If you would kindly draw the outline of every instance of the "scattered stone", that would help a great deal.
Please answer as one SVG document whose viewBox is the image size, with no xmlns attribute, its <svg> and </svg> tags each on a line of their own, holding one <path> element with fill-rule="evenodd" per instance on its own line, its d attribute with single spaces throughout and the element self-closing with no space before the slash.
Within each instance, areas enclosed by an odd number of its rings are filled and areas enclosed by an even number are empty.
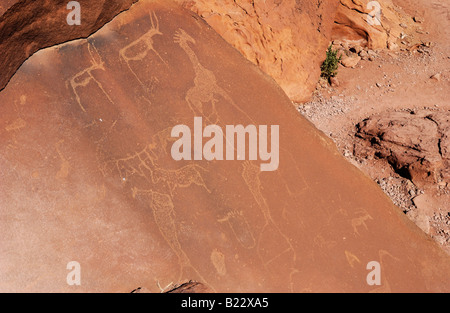
<svg viewBox="0 0 450 313">
<path fill-rule="evenodd" d="M 362 60 L 367 60 L 369 56 L 368 52 L 366 50 L 362 50 L 359 52 L 359 56 L 360 56 Z"/>
<path fill-rule="evenodd" d="M 368 50 L 367 52 L 368 56 L 368 60 L 370 61 L 374 61 L 376 59 L 377 55 L 377 53 L 376 52 L 372 50 Z"/>
<path fill-rule="evenodd" d="M 337 77 L 330 77 L 330 83 L 331 87 L 339 87 L 340 85 L 339 81 Z"/>
<path fill-rule="evenodd" d="M 373 50 L 368 50 L 367 52 L 369 55 L 370 56 L 376 57 L 377 55 L 377 53 Z"/>
<path fill-rule="evenodd" d="M 439 244 L 444 245 L 446 242 L 446 240 L 444 236 L 440 235 L 436 236 L 434 238 Z"/>
<path fill-rule="evenodd" d="M 413 17 L 413 21 L 420 24 L 424 22 L 424 18 L 423 17 L 415 16 Z"/>
<path fill-rule="evenodd" d="M 349 56 L 343 56 L 341 63 L 344 67 L 351 68 L 355 68 L 357 64 L 361 61 L 361 57 L 357 55 L 353 55 Z"/>
<path fill-rule="evenodd" d="M 387 45 L 388 49 L 392 51 L 393 50 L 397 50 L 399 48 L 398 44 L 394 41 L 388 41 Z"/>
<path fill-rule="evenodd" d="M 431 79 L 439 82 L 440 80 L 441 82 L 441 73 L 438 73 L 433 75 L 429 78 Z"/>
<path fill-rule="evenodd" d="M 319 80 L 319 88 L 324 89 L 328 88 L 328 82 L 325 78 L 321 77 Z"/>
<path fill-rule="evenodd" d="M 344 114 L 348 112 L 352 102 L 347 98 L 342 98 L 337 96 L 333 96 L 328 99 L 319 94 L 314 96 L 312 101 L 307 103 L 308 104 L 298 106 L 298 111 L 313 122 L 316 122 L 320 120 L 325 120 L 333 116 L 340 115 Z"/>
</svg>

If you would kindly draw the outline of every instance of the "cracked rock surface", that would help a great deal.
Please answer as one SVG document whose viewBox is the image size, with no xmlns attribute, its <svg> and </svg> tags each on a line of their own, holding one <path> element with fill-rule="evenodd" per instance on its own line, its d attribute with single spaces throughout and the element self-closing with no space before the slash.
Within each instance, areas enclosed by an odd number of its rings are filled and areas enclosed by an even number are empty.
<svg viewBox="0 0 450 313">
<path fill-rule="evenodd" d="M 0 8 L 0 48 L 2 61 L 0 65 L 0 91 L 4 88 L 23 62 L 40 49 L 48 47 L 68 41 L 87 37 L 99 29 L 121 12 L 127 9 L 138 0 L 78 0 L 82 9 L 82 20 L 81 25 L 75 27 L 67 25 L 66 18 L 68 13 L 67 6 L 68 0 L 51 0 L 47 1 L 25 0 L 20 1 L 16 0 L 1 1 Z"/>
<path fill-rule="evenodd" d="M 408 110 L 410 111 L 383 113 L 371 116 L 357 125 L 356 135 L 364 140 L 365 146 L 370 146 L 372 150 L 365 149 L 356 154 L 370 153 L 376 157 L 386 159 L 398 173 L 409 178 L 417 185 L 421 186 L 443 182 L 450 183 L 450 172 L 449 168 L 450 154 L 450 111 Z"/>
</svg>

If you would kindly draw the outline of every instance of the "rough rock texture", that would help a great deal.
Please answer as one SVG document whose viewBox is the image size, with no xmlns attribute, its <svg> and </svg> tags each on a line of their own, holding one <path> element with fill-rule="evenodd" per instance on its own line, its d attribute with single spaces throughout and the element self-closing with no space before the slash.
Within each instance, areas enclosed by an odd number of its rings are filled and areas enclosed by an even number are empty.
<svg viewBox="0 0 450 313">
<path fill-rule="evenodd" d="M 380 25 L 372 24 L 367 23 L 367 18 L 368 14 L 375 15 L 376 7 L 368 7 L 368 4 L 374 1 L 368 0 L 340 0 L 340 4 L 335 17 L 335 24 L 333 28 L 332 35 L 332 40 L 342 40 L 359 41 L 362 46 L 367 46 L 371 49 L 383 49 L 393 45 L 397 41 L 404 29 L 400 25 L 411 25 L 413 21 L 400 9 L 394 5 L 391 0 L 378 0 L 381 8 L 381 18 Z"/>
<path fill-rule="evenodd" d="M 370 49 L 381 49 L 388 48 L 394 50 L 398 48 L 397 41 L 407 33 L 412 33 L 413 20 L 390 0 L 380 0 L 381 18 L 380 25 L 371 25 L 367 23 L 367 15 L 375 10 L 367 5 L 371 0 L 341 0 L 311 1 L 303 0 L 291 1 L 259 0 L 255 1 L 245 0 L 234 1 L 184 0 L 175 0 L 204 18 L 224 39 L 235 47 L 248 59 L 276 80 L 293 102 L 305 102 L 309 100 L 320 74 L 320 65 L 324 59 L 327 46 L 330 40 L 353 42 Z M 403 27 L 409 27 L 408 31 Z"/>
<path fill-rule="evenodd" d="M 277 85 L 224 41 L 197 16 L 162 1 L 140 1 L 86 40 L 79 40 L 39 51 L 25 62 L 0 95 L 0 291 L 119 291 L 128 292 L 140 285 L 159 293 L 162 287 L 194 280 L 218 292 L 261 292 L 340 291 L 344 292 L 417 291 L 450 291 L 450 258 L 417 227 L 400 212 L 374 183 L 344 159 L 330 140 L 296 112 L 290 101 Z M 194 116 L 202 116 L 205 124 L 230 125 L 280 125 L 280 166 L 276 172 L 260 172 L 260 161 L 173 161 L 170 152 L 174 139 L 169 136 L 174 125 L 185 124 L 192 129 Z M 381 265 L 381 286 L 368 286 L 366 264 L 377 260 Z M 81 266 L 81 286 L 69 286 L 66 281 L 69 261 L 77 261 Z"/>
<path fill-rule="evenodd" d="M 330 0 L 314 2 L 305 0 L 289 1 L 242 0 L 238 1 L 180 0 L 171 0 L 182 4 L 201 16 L 228 42 L 236 48 L 247 58 L 276 80 L 293 102 L 305 102 L 309 100 L 320 74 L 320 65 L 324 59 L 325 51 L 330 39 L 356 41 L 373 49 L 392 47 L 404 29 L 399 26 L 400 20 L 404 26 L 412 22 L 389 0 L 380 1 L 382 8 L 382 26 L 370 26 L 366 21 L 367 13 L 371 12 L 367 7 L 368 0 Z M 119 12 L 127 9 L 135 0 L 93 1 L 81 0 L 83 22 L 81 26 L 68 26 L 65 22 L 67 0 L 54 0 L 42 2 L 31 0 L 24 0 L 11 7 L 19 0 L 5 0 L 0 6 L 0 16 L 10 7 L 9 12 L 0 18 L 0 49 L 7 61 L 0 69 L 3 73 L 0 79 L 0 91 L 23 61 L 39 49 L 73 39 L 86 37 L 97 30 Z M 51 30 L 36 37 L 35 31 L 42 28 L 38 23 L 45 23 L 49 29 L 59 29 L 59 33 L 53 34 Z M 37 11 L 43 12 L 47 16 L 35 15 Z M 60 9 L 51 11 L 51 7 Z M 6 27 L 14 26 L 15 30 Z M 16 13 L 20 11 L 22 15 Z"/>
<path fill-rule="evenodd" d="M 320 66 L 325 58 L 325 52 L 330 41 L 331 29 L 339 0 L 312 1 L 308 0 L 257 0 L 221 1 L 199 0 L 190 1 L 182 0 L 176 0 L 202 17 L 229 43 L 242 53 L 247 59 L 256 64 L 276 81 L 293 101 L 302 102 L 309 100 L 320 75 Z"/>
<path fill-rule="evenodd" d="M 4 14 L 12 5 L 19 1 L 20 0 L 2 0 L 0 4 L 0 16 Z"/>
<path fill-rule="evenodd" d="M 348 56 L 344 54 L 342 54 L 342 58 L 341 63 L 343 66 L 353 68 L 361 61 L 361 57 L 355 54 L 353 55 Z"/>
<path fill-rule="evenodd" d="M 394 112 L 388 112 L 372 116 L 357 125 L 357 134 L 362 140 L 357 142 L 355 146 L 355 154 L 358 158 L 367 159 L 379 158 L 388 162 L 398 174 L 406 178 L 410 185 L 408 195 L 412 202 L 405 211 L 408 217 L 413 221 L 425 232 L 441 244 L 450 255 L 450 188 L 450 142 L 449 138 L 450 132 L 450 111 L 435 109 L 425 109 Z"/>
<path fill-rule="evenodd" d="M 81 7 L 81 25 L 69 26 L 66 20 L 67 16 L 70 12 L 67 8 L 68 0 L 49 0 L 45 1 L 27 0 L 14 0 L 3 2 L 0 6 L 0 48 L 1 54 L 0 73 L 0 90 L 4 88 L 11 77 L 17 70 L 22 63 L 34 53 L 40 49 L 67 41 L 89 36 L 108 22 L 118 13 L 127 9 L 138 0 L 102 0 L 98 1 L 84 0 L 78 0 Z"/>
<path fill-rule="evenodd" d="M 363 149 L 359 152 L 368 153 L 387 160 L 399 174 L 411 179 L 415 184 L 421 186 L 443 182 L 450 182 L 450 112 L 433 112 L 424 110 L 405 112 L 391 112 L 372 116 L 357 125 L 357 135 L 365 140 L 368 146 L 374 148 L 370 150 Z"/>
</svg>

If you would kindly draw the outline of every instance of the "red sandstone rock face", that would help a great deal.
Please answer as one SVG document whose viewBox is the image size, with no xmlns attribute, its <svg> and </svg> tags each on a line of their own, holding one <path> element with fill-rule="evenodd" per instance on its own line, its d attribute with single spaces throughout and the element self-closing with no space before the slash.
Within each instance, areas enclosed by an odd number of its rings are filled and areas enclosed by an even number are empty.
<svg viewBox="0 0 450 313">
<path fill-rule="evenodd" d="M 309 100 L 320 74 L 320 67 L 325 55 L 325 51 L 330 39 L 360 41 L 362 45 L 367 45 L 372 49 L 386 48 L 389 42 L 393 47 L 402 30 L 398 23 L 409 24 L 390 0 L 380 0 L 382 11 L 382 26 L 372 26 L 367 23 L 366 17 L 372 10 L 367 8 L 368 0 L 330 0 L 313 3 L 309 1 L 222 1 L 218 3 L 214 1 L 198 0 L 193 1 L 175 0 L 203 17 L 224 39 L 235 47 L 248 59 L 273 78 L 293 101 L 302 102 Z M 44 10 L 39 1 L 22 1 L 0 20 L 0 37 L 4 42 L 0 47 L 6 57 L 8 67 L 0 68 L 4 73 L 0 79 L 1 90 L 23 61 L 39 49 L 61 42 L 87 36 L 95 31 L 121 11 L 125 10 L 136 0 L 110 1 L 106 4 L 101 1 L 90 2 L 80 1 L 83 11 L 83 22 L 81 27 L 71 27 L 66 24 L 64 17 L 68 12 L 65 7 L 68 1 L 64 0 L 54 0 L 44 3 Z M 57 17 L 49 19 L 33 17 L 33 12 L 44 11 L 49 6 L 58 7 Z M 6 0 L 0 7 L 0 15 L 14 4 L 18 0 Z M 37 37 L 33 32 L 37 29 L 46 29 L 38 24 L 45 24 L 48 30 L 60 29 L 58 33 L 42 32 Z M 10 32 L 10 25 L 17 26 L 14 32 Z"/>
<path fill-rule="evenodd" d="M 25 60 L 40 49 L 74 39 L 86 37 L 96 31 L 120 12 L 129 8 L 136 0 L 116 0 L 102 1 L 78 0 L 82 9 L 82 21 L 80 26 L 69 26 L 65 20 L 69 12 L 67 8 L 68 0 L 53 0 L 47 1 L 25 0 L 21 1 L 13 0 L 8 0 L 0 6 L 0 48 L 2 60 L 0 67 L 1 74 L 0 79 L 0 90 L 4 88 L 11 77 Z"/>
<path fill-rule="evenodd" d="M 195 12 L 203 18 L 229 43 L 242 53 L 248 60 L 257 65 L 277 82 L 293 101 L 302 102 L 309 100 L 319 78 L 320 74 L 320 66 L 325 58 L 325 52 L 330 39 L 334 18 L 338 4 L 338 0 L 314 1 L 305 0 L 293 1 L 289 0 L 285 1 L 264 0 L 251 1 L 247 0 L 239 1 L 220 1 L 198 0 L 192 1 L 176 0 Z"/>
<path fill-rule="evenodd" d="M 405 14 L 399 7 L 395 6 L 391 0 L 382 0 L 376 1 L 379 5 L 379 7 L 373 4 L 368 7 L 369 3 L 374 3 L 374 1 L 368 0 L 340 0 L 340 4 L 335 17 L 335 24 L 332 31 L 332 40 L 341 40 L 360 41 L 361 46 L 367 46 L 371 49 L 383 49 L 387 48 L 394 49 L 396 43 L 402 32 L 406 32 L 399 24 L 403 24 L 407 26 L 412 24 L 412 19 Z M 380 17 L 379 24 L 369 24 L 367 19 L 368 15 L 377 16 L 377 12 L 380 12 L 379 17 Z"/>
<path fill-rule="evenodd" d="M 0 15 L 1 15 L 8 10 L 11 6 L 17 2 L 19 1 L 17 0 L 3 0 L 0 4 Z"/>
<path fill-rule="evenodd" d="M 273 77 L 291 99 L 296 102 L 304 102 L 310 99 L 320 74 L 320 66 L 324 59 L 327 46 L 330 40 L 352 41 L 372 49 L 397 49 L 397 42 L 405 31 L 399 24 L 410 26 L 414 21 L 390 0 L 379 0 L 380 24 L 368 24 L 367 19 L 368 14 L 375 14 L 379 7 L 369 6 L 370 0 L 332 0 L 315 2 L 307 1 L 238 1 L 176 0 L 202 17 L 229 43 L 237 49 L 249 60 L 260 67 L 263 71 Z"/>
<path fill-rule="evenodd" d="M 217 292 L 273 292 L 332 291 L 350 292 L 409 291 L 449 291 L 450 267 L 449 257 L 398 210 L 373 182 L 341 157 L 332 142 L 297 113 L 284 93 L 275 83 L 228 45 L 198 17 L 164 1 L 140 1 L 86 40 L 79 40 L 40 51 L 25 62 L 0 95 L 0 282 L 0 291 L 128 291 L 142 285 L 152 292 L 193 280 Z M 185 124 L 192 128 L 194 116 L 202 116 L 204 121 L 220 125 L 280 125 L 280 165 L 276 172 L 261 172 L 257 161 L 173 161 L 170 152 L 174 139 L 169 136 L 174 125 Z M 370 286 L 366 283 L 367 263 L 377 261 L 381 264 L 382 286 Z M 67 265 L 72 260 L 81 264 L 81 286 L 70 286 L 66 283 Z"/>
</svg>

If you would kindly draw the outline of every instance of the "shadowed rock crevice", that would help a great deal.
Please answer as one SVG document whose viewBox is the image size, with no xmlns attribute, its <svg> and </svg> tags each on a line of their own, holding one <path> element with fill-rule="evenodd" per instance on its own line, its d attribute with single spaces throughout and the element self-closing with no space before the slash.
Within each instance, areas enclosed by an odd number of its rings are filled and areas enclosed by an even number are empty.
<svg viewBox="0 0 450 313">
<path fill-rule="evenodd" d="M 101 0 L 97 1 L 79 0 L 82 12 L 81 26 L 69 26 L 66 21 L 67 16 L 70 12 L 67 8 L 68 0 L 52 0 L 48 1 L 36 0 L 24 0 L 15 2 L 0 18 L 0 48 L 2 60 L 0 67 L 0 91 L 4 88 L 20 66 L 32 55 L 41 49 L 77 39 L 86 38 L 98 30 L 113 19 L 116 15 L 130 8 L 130 6 L 138 0 Z"/>
</svg>

